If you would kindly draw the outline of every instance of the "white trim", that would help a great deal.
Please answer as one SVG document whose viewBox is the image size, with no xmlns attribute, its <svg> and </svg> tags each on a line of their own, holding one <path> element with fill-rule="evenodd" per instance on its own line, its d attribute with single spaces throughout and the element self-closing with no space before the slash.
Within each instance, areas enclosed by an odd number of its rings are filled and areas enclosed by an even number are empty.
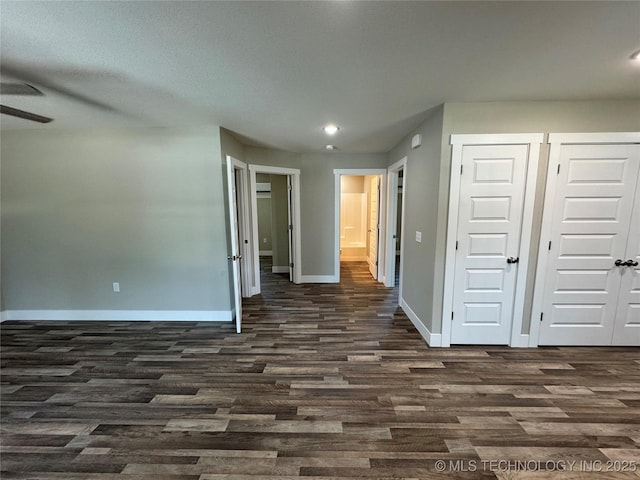
<svg viewBox="0 0 640 480">
<path fill-rule="evenodd" d="M 272 166 L 255 164 L 248 164 L 249 171 L 253 171 L 256 173 L 274 174 L 285 175 L 300 175 L 300 169 L 287 168 L 283 167 Z"/>
<path fill-rule="evenodd" d="M 611 132 L 609 133 L 550 133 L 548 139 L 550 146 L 543 210 L 534 289 L 532 304 L 531 325 L 529 336 L 529 347 L 538 347 L 539 341 L 540 323 L 539 319 L 543 309 L 543 298 L 547 272 L 546 268 L 549 254 L 548 245 L 551 235 L 553 211 L 555 200 L 557 181 L 556 169 L 560 159 L 561 146 L 567 144 L 609 144 L 640 143 L 640 132 Z"/>
<path fill-rule="evenodd" d="M 7 316 L 7 312 L 5 311 L 1 311 L 0 314 L 0 323 L 6 321 L 8 319 Z"/>
<path fill-rule="evenodd" d="M 259 256 L 273 256 L 273 251 L 271 250 L 263 250 L 259 251 Z"/>
<path fill-rule="evenodd" d="M 422 321 L 408 305 L 404 299 L 400 297 L 399 305 L 403 310 L 412 323 L 430 347 L 441 347 L 441 334 L 431 333 L 427 326 Z"/>
<path fill-rule="evenodd" d="M 289 219 L 293 222 L 293 241 L 294 257 L 293 282 L 297 284 L 302 283 L 301 264 L 301 225 L 300 202 L 300 170 L 298 169 L 252 164 L 248 165 L 250 181 L 250 196 L 252 228 L 251 242 L 253 246 L 254 256 L 253 268 L 254 272 L 254 283 L 252 289 L 252 295 L 259 294 L 261 290 L 260 285 L 259 244 L 257 209 L 256 180 L 256 173 L 274 174 L 291 176 L 291 181 L 293 196 L 293 219 Z"/>
<path fill-rule="evenodd" d="M 512 340 L 510 347 L 519 348 L 526 348 L 530 347 L 529 342 L 529 334 L 522 334 L 522 333 L 518 335 L 513 337 Z"/>
<path fill-rule="evenodd" d="M 6 310 L 4 318 L 8 320 L 29 321 L 44 320 L 93 321 L 193 321 L 232 322 L 232 311 L 227 310 L 223 311 L 189 310 L 185 311 L 153 310 Z"/>
<path fill-rule="evenodd" d="M 540 151 L 540 143 L 532 143 L 529 146 L 527 162 L 527 173 L 525 191 L 525 195 L 521 220 L 521 224 L 519 256 L 520 260 L 517 272 L 514 300 L 514 306 L 512 316 L 511 337 L 510 346 L 515 346 L 519 342 L 522 331 L 525 312 L 524 312 L 528 270 L 530 266 L 531 242 L 536 189 Z"/>
<path fill-rule="evenodd" d="M 555 173 L 560 156 L 561 143 L 553 143 L 550 147 L 543 210 L 543 214 L 540 232 L 537 264 L 532 304 L 529 346 L 534 347 L 538 346 L 540 323 L 539 318 L 542 311 L 542 304 L 544 285 L 546 278 L 546 268 L 548 257 L 548 238 L 550 238 L 551 228 L 552 207 L 555 201 L 555 192 L 557 180 L 557 176 Z M 548 137 L 552 138 L 553 134 Z"/>
<path fill-rule="evenodd" d="M 640 143 L 640 132 L 609 132 L 607 133 L 550 133 L 548 141 L 549 144 L 554 144 L 558 143 L 563 144 L 602 144 L 613 143 L 617 144 L 634 143 Z"/>
<path fill-rule="evenodd" d="M 240 243 L 239 248 L 243 256 L 241 260 L 242 292 L 245 298 L 252 296 L 251 292 L 253 283 L 253 273 L 249 267 L 253 262 L 254 251 L 251 247 L 251 216 L 249 194 L 249 184 L 247 164 L 232 157 L 235 169 L 239 170 L 240 176 L 241 190 L 242 227 L 240 232 L 245 238 L 239 238 Z M 243 241 L 248 240 L 248 245 Z"/>
<path fill-rule="evenodd" d="M 390 287 L 394 287 L 395 277 L 395 266 L 397 250 L 393 247 L 392 234 L 396 231 L 397 221 L 397 200 L 400 190 L 398 172 L 403 169 L 403 178 L 406 179 L 408 158 L 409 157 L 405 156 L 387 168 L 387 184 L 388 182 L 387 195 L 386 232 L 387 237 L 385 241 L 386 247 L 385 258 L 386 262 L 385 269 L 385 286 Z M 403 245 L 404 241 L 406 202 L 406 190 L 402 188 L 403 200 L 401 215 L 400 248 L 400 257 L 398 298 L 402 299 L 402 293 L 404 264 Z M 402 184 L 406 184 L 404 179 Z"/>
<path fill-rule="evenodd" d="M 534 134 L 452 134 L 450 138 L 450 143 L 452 146 L 457 145 L 498 145 L 507 144 L 511 145 L 516 144 L 529 144 L 542 143 L 544 139 L 544 133 L 536 133 Z"/>
<path fill-rule="evenodd" d="M 339 276 L 333 275 L 304 275 L 300 277 L 300 283 L 339 283 Z"/>
<path fill-rule="evenodd" d="M 358 176 L 377 175 L 380 177 L 380 199 L 386 199 L 387 169 L 364 169 L 333 169 L 334 177 L 334 275 L 337 279 L 338 284 L 340 281 L 340 210 L 341 176 L 346 175 Z M 386 223 L 383 218 L 379 218 L 380 231 L 378 235 L 377 262 L 378 260 L 378 276 L 377 281 L 381 281 L 385 278 L 384 259 L 384 248 L 386 236 Z M 385 211 L 385 205 L 379 205 L 379 216 Z"/>
<path fill-rule="evenodd" d="M 272 266 L 272 273 L 289 273 L 290 267 L 285 265 L 286 266 Z"/>
<path fill-rule="evenodd" d="M 251 245 L 254 253 L 253 258 L 253 282 L 251 288 L 251 296 L 259 294 L 261 290 L 260 281 L 260 265 L 259 261 L 260 251 L 259 253 L 260 237 L 258 231 L 257 186 L 256 173 L 250 164 L 249 167 L 249 190 L 252 228 L 251 229 Z M 258 250 L 258 254 L 256 256 L 256 249 Z"/>
<path fill-rule="evenodd" d="M 380 175 L 386 174 L 386 168 L 359 168 L 355 169 L 333 169 L 334 176 L 336 174 L 352 176 Z"/>
<path fill-rule="evenodd" d="M 531 241 L 533 212 L 535 201 L 535 187 L 537 179 L 540 145 L 544 138 L 544 133 L 531 134 L 451 135 L 452 154 L 451 160 L 449 206 L 445 260 L 445 271 L 442 318 L 442 346 L 449 347 L 451 340 L 451 319 L 450 314 L 453 310 L 453 299 L 455 282 L 454 275 L 456 255 L 455 245 L 457 236 L 457 231 L 460 189 L 460 175 L 458 175 L 462 161 L 462 151 L 464 145 L 503 145 L 525 144 L 529 146 L 527 158 L 527 176 L 521 223 L 522 227 L 520 235 L 519 255 L 520 259 L 516 280 L 510 340 L 510 347 L 520 342 L 524 311 L 524 300 Z"/>
<path fill-rule="evenodd" d="M 247 267 L 252 261 L 253 252 L 251 246 L 249 227 L 249 220 L 250 214 L 248 193 L 247 176 L 248 171 L 247 164 L 227 154 L 226 158 L 227 168 L 227 188 L 228 200 L 229 228 L 231 239 L 231 251 L 228 258 L 233 258 L 230 265 L 233 273 L 233 303 L 232 313 L 236 321 L 236 332 L 241 334 L 242 316 L 242 296 L 250 296 L 251 286 L 251 273 Z M 239 172 L 239 181 L 237 182 L 236 172 Z M 247 245 L 244 240 L 250 240 Z"/>
</svg>

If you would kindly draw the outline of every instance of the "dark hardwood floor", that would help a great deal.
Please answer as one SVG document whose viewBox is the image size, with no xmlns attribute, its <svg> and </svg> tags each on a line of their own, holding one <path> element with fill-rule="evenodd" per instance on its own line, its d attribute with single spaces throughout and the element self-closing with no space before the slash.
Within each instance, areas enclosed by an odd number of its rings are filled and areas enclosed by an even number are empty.
<svg viewBox="0 0 640 480">
<path fill-rule="evenodd" d="M 285 276 L 269 274 L 264 263 L 263 295 L 245 301 L 243 334 L 236 335 L 232 325 L 185 322 L 11 322 L 2 323 L 2 479 L 245 479 L 448 478 L 550 479 L 640 478 L 632 462 L 640 463 L 640 350 L 632 348 L 554 348 L 458 347 L 430 350 L 397 305 L 397 292 L 373 282 L 364 264 L 343 263 L 341 285 L 291 285 Z"/>
</svg>

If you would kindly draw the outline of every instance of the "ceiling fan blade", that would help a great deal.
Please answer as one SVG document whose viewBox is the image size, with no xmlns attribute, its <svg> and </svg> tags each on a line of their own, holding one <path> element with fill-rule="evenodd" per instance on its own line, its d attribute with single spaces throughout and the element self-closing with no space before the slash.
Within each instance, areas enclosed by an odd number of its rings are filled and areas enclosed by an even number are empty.
<svg viewBox="0 0 640 480">
<path fill-rule="evenodd" d="M 39 115 L 21 110 L 3 105 L 0 105 L 0 113 L 40 123 L 48 123 L 54 120 L 51 118 Z"/>
<path fill-rule="evenodd" d="M 16 83 L 0 82 L 0 95 L 10 95 L 33 96 L 43 96 L 44 94 L 39 90 L 31 85 L 24 83 Z"/>
<path fill-rule="evenodd" d="M 116 109 L 106 104 L 91 98 L 48 80 L 42 76 L 22 68 L 11 65 L 7 65 L 6 59 L 1 68 L 2 74 L 17 78 L 25 82 L 37 85 L 52 92 L 55 92 L 68 98 L 77 101 L 99 108 L 106 111 L 115 112 Z"/>
</svg>

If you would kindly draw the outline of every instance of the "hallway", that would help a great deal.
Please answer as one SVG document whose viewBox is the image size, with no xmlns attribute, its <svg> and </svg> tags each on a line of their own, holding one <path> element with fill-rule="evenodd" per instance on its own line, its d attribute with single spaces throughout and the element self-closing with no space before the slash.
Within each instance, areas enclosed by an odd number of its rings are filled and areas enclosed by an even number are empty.
<svg viewBox="0 0 640 480">
<path fill-rule="evenodd" d="M 372 282 L 365 264 L 349 263 L 342 266 L 342 284 L 291 285 L 285 276 L 268 274 L 263 277 L 263 295 L 246 300 L 243 334 L 235 335 L 233 325 L 187 322 L 7 322 L 2 325 L 2 479 L 130 479 L 255 480 L 309 477 L 322 480 L 356 478 L 531 478 L 524 472 L 499 473 L 479 462 L 505 459 L 542 461 L 542 469 L 560 468 L 546 460 L 597 461 L 618 460 L 639 461 L 640 352 L 633 348 L 562 348 L 512 349 L 504 347 L 460 347 L 430 350 L 396 304 L 396 291 Z M 462 473 L 438 470 L 438 459 L 477 463 L 478 471 Z M 637 478 L 632 472 L 610 474 L 598 473 L 598 478 Z M 556 471 L 535 478 L 574 478 Z"/>
</svg>

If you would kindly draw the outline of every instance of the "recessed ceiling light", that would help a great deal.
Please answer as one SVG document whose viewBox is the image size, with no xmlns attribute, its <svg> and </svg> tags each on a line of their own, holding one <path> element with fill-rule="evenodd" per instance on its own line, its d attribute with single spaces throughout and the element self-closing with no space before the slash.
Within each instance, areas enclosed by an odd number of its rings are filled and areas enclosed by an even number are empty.
<svg viewBox="0 0 640 480">
<path fill-rule="evenodd" d="M 329 151 L 332 151 L 336 149 L 337 148 L 333 145 L 328 144 L 328 145 L 325 146 L 325 149 Z"/>
<path fill-rule="evenodd" d="M 631 59 L 633 60 L 640 61 L 640 50 L 638 50 L 631 55 Z"/>
<path fill-rule="evenodd" d="M 322 128 L 327 135 L 335 135 L 339 129 L 339 127 L 333 124 L 329 124 Z"/>
</svg>

